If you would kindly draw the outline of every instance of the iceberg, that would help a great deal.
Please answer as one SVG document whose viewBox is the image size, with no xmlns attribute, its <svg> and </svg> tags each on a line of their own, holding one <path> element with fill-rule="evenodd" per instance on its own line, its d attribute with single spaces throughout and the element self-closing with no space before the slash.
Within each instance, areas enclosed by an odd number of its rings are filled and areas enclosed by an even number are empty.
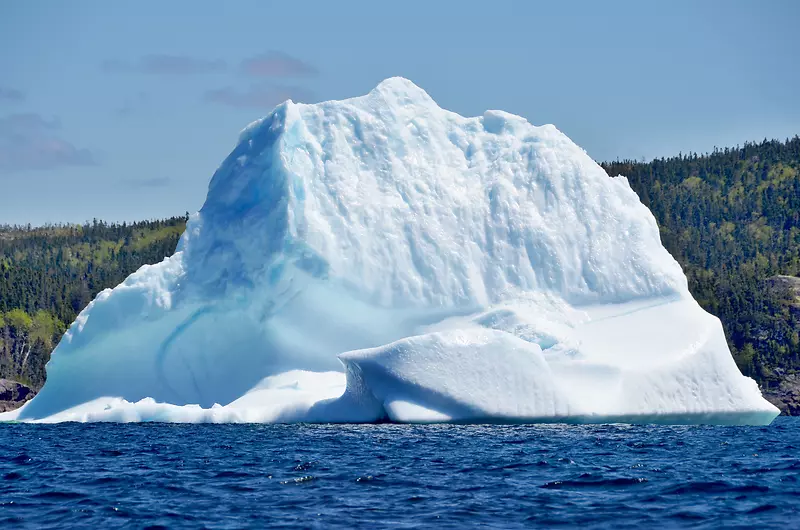
<svg viewBox="0 0 800 530">
<path fill-rule="evenodd" d="M 622 176 L 610 177 L 586 153 L 552 125 L 533 126 L 523 118 L 496 110 L 469 119 L 440 108 L 427 93 L 406 79 L 392 77 L 363 97 L 308 105 L 285 102 L 241 132 L 238 143 L 213 176 L 203 208 L 191 217 L 174 255 L 157 264 L 141 268 L 116 287 L 102 291 L 76 319 L 51 356 L 45 388 L 25 406 L 0 418 L 27 421 L 313 422 L 627 422 L 769 424 L 779 411 L 763 399 L 755 382 L 740 374 L 728 349 L 721 324 L 691 297 L 682 269 L 661 244 L 656 221 Z"/>
</svg>

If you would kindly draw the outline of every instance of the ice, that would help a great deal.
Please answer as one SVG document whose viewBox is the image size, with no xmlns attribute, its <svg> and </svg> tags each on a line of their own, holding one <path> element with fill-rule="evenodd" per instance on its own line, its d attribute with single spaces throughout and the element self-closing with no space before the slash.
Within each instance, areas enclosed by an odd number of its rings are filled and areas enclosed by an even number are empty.
<svg viewBox="0 0 800 530">
<path fill-rule="evenodd" d="M 641 421 L 768 424 L 779 412 L 762 398 L 756 384 L 739 373 L 728 350 L 719 320 L 703 311 L 691 297 L 681 268 L 661 245 L 656 221 L 622 177 L 611 178 L 583 151 L 552 125 L 534 127 L 523 118 L 495 110 L 470 119 L 442 109 L 421 89 L 406 79 L 392 78 L 362 97 L 307 106 L 287 101 L 243 131 L 234 149 L 213 176 L 203 208 L 192 216 L 175 254 L 158 265 L 145 266 L 112 290 L 105 290 L 81 313 L 53 353 L 44 390 L 23 408 L 0 418 L 30 421 L 321 422 L 556 421 Z"/>
</svg>

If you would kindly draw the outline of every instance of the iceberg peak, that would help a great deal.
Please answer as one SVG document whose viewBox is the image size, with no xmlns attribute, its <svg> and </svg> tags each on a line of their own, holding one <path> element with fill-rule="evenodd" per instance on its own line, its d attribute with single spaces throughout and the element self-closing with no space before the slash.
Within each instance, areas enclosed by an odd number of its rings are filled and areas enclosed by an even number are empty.
<svg viewBox="0 0 800 530">
<path fill-rule="evenodd" d="M 431 107 L 439 109 L 439 107 L 426 91 L 409 80 L 402 77 L 392 77 L 384 80 L 377 85 L 366 97 L 369 99 L 377 99 L 383 103 L 375 103 L 387 108 L 398 107 Z"/>
<path fill-rule="evenodd" d="M 388 93 L 393 93 L 397 94 L 402 93 L 417 95 L 427 99 L 431 99 L 427 92 L 410 80 L 406 78 L 398 76 L 383 79 L 373 90 L 373 92 Z"/>
</svg>

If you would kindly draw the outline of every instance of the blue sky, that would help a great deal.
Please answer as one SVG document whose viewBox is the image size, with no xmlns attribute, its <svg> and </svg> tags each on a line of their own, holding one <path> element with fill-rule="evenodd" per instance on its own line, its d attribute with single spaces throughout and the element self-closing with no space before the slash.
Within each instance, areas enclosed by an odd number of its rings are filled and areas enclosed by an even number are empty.
<svg viewBox="0 0 800 530">
<path fill-rule="evenodd" d="M 800 1 L 549 2 L 519 1 L 274 2 L 142 1 L 16 1 L 0 2 L 0 196 L 0 223 L 80 222 L 88 219 L 129 220 L 169 216 L 200 208 L 211 175 L 236 142 L 238 131 L 285 98 L 309 102 L 363 95 L 385 77 L 406 76 L 429 92 L 442 106 L 465 115 L 477 115 L 490 108 L 517 113 L 535 124 L 553 123 L 597 159 L 657 157 L 768 138 L 785 138 L 800 133 Z"/>
</svg>

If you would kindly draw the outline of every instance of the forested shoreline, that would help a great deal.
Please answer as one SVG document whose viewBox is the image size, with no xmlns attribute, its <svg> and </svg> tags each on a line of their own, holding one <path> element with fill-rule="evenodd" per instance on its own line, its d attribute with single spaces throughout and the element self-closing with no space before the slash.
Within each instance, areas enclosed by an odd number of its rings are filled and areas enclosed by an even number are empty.
<svg viewBox="0 0 800 530">
<path fill-rule="evenodd" d="M 795 381 L 800 367 L 800 302 L 792 278 L 800 275 L 800 137 L 785 141 L 765 141 L 703 155 L 689 154 L 647 162 L 621 161 L 600 164 L 611 176 L 624 175 L 657 220 L 664 246 L 682 264 L 691 291 L 703 308 L 720 317 L 733 355 L 742 372 L 756 379 L 765 390 L 777 390 L 787 381 Z M 96 220 L 82 225 L 26 226 L 0 226 L 0 378 L 19 381 L 37 390 L 45 383 L 45 363 L 69 324 L 100 290 L 115 286 L 142 265 L 157 262 L 172 254 L 186 223 L 185 215 L 162 220 L 110 224 Z"/>
<path fill-rule="evenodd" d="M 601 164 L 610 175 L 624 175 L 658 222 L 664 246 L 680 263 L 688 279 L 690 291 L 704 308 L 721 319 L 730 348 L 742 372 L 754 378 L 765 388 L 777 387 L 786 373 L 800 368 L 800 307 L 793 291 L 775 277 L 800 275 L 800 136 L 790 140 L 749 143 L 740 148 L 719 150 L 707 155 L 690 154 L 647 162 L 623 161 Z"/>
<path fill-rule="evenodd" d="M 117 285 L 142 265 L 155 263 L 172 254 L 185 226 L 186 216 L 133 223 L 107 223 L 97 220 L 81 225 L 57 225 L 40 227 L 20 226 L 0 226 L 0 378 L 19 381 L 38 391 L 45 382 L 45 365 L 63 333 L 81 310 L 103 289 Z"/>
</svg>

